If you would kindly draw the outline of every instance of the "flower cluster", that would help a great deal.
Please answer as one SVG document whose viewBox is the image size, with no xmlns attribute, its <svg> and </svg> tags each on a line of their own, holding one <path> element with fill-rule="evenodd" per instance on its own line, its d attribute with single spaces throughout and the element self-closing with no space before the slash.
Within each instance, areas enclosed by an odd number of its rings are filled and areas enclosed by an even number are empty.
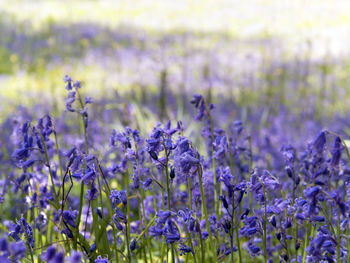
<svg viewBox="0 0 350 263">
<path fill-rule="evenodd" d="M 100 120 L 88 122 L 87 105 L 92 102 L 91 98 L 81 99 L 83 91 L 81 83 L 66 76 L 64 80 L 68 94 L 66 105 L 67 113 L 79 119 L 81 125 L 70 127 L 68 121 L 46 115 L 38 120 L 36 126 L 30 121 L 12 123 L 14 130 L 10 139 L 3 148 L 6 160 L 2 162 L 7 174 L 1 181 L 1 203 L 2 215 L 0 246 L 0 262 L 18 262 L 23 259 L 56 263 L 66 262 L 70 263 L 87 262 L 101 263 L 116 262 L 200 262 L 346 262 L 350 260 L 349 223 L 350 208 L 349 197 L 350 170 L 348 149 L 342 135 L 324 129 L 308 143 L 293 144 L 284 138 L 284 134 L 276 134 L 276 127 L 261 127 L 257 130 L 239 120 L 230 120 L 228 125 L 221 125 L 216 115 L 217 108 L 200 95 L 195 95 L 191 101 L 197 113 L 195 119 L 202 122 L 185 125 L 181 122 L 153 123 L 151 132 L 147 133 L 135 123 L 112 127 Z M 91 105 L 92 117 L 99 111 Z"/>
</svg>

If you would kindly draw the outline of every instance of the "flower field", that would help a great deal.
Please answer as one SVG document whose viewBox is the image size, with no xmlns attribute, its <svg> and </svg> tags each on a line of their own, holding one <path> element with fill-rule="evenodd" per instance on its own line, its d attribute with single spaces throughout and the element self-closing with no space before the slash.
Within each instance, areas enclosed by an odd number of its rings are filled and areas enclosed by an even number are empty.
<svg viewBox="0 0 350 263">
<path fill-rule="evenodd" d="M 315 1 L 289 3 L 252 0 L 248 4 L 235 1 L 153 1 L 138 0 L 133 3 L 122 1 L 113 4 L 107 1 L 43 1 L 2 1 L 0 11 L 0 262 L 58 263 L 165 262 L 177 263 L 236 262 L 350 262 L 350 121 L 349 117 L 350 85 L 350 65 L 347 33 L 350 33 L 349 2 Z"/>
</svg>

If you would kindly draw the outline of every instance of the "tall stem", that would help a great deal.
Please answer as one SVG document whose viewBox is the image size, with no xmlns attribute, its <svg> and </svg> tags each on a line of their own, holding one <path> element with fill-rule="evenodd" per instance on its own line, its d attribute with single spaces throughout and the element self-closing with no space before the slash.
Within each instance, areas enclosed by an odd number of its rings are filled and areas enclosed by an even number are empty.
<svg viewBox="0 0 350 263">
<path fill-rule="evenodd" d="M 216 171 L 216 163 L 214 155 L 214 138 L 215 140 L 214 134 L 214 130 L 212 118 L 209 107 L 206 103 L 206 107 L 208 114 L 208 116 L 210 124 L 211 139 L 212 147 L 211 151 L 212 157 L 212 164 L 214 179 L 214 194 L 215 210 L 219 220 L 220 220 L 221 216 L 221 206 L 219 206 L 218 197 L 218 189 Z"/>
<path fill-rule="evenodd" d="M 264 255 L 264 262 L 267 263 L 267 206 L 266 191 L 265 187 L 263 183 L 259 177 L 257 177 L 261 184 L 263 189 L 264 199 L 264 222 L 263 226 L 264 230 L 263 237 Z"/>
<path fill-rule="evenodd" d="M 128 196 L 127 205 L 127 224 L 126 235 L 127 247 L 129 262 L 131 262 L 131 257 L 129 245 L 130 237 L 130 203 L 129 196 L 130 198 L 129 180 L 129 173 L 127 169 L 126 172 L 125 177 L 125 181 L 127 192 L 127 198 Z"/>
<path fill-rule="evenodd" d="M 50 161 L 48 156 L 47 147 L 45 141 L 45 140 L 42 134 L 38 131 L 44 149 L 45 159 L 46 160 L 46 164 L 49 170 L 49 175 L 55 199 L 55 201 L 58 205 L 58 197 L 56 192 L 55 185 L 53 180 L 53 176 L 51 168 Z"/>
<path fill-rule="evenodd" d="M 232 203 L 232 227 L 236 227 L 234 228 L 235 230 L 236 240 L 239 257 L 239 262 L 242 263 L 242 255 L 240 242 L 238 230 L 237 221 L 236 210 L 235 199 L 235 195 L 233 192 Z M 235 176 L 237 182 L 237 169 L 235 163 L 233 160 L 231 150 L 229 154 L 230 160 L 230 166 L 231 174 Z M 232 232 L 232 236 L 231 238 L 233 239 L 233 230 Z M 233 253 L 233 251 L 230 252 Z M 233 242 L 233 240 L 231 241 Z"/>
<path fill-rule="evenodd" d="M 189 195 L 189 199 L 188 204 L 189 202 L 188 206 L 189 204 L 189 209 L 192 210 L 192 191 L 191 180 L 190 176 L 187 176 L 188 190 Z"/>
<path fill-rule="evenodd" d="M 253 158 L 252 147 L 251 136 L 248 136 L 249 149 L 250 153 L 249 166 L 249 173 L 252 172 L 253 168 Z M 253 193 L 251 190 L 250 195 L 249 205 L 250 211 L 253 211 Z"/>
<path fill-rule="evenodd" d="M 206 226 L 209 236 L 210 241 L 214 246 L 213 238 L 210 227 L 209 221 L 206 204 L 204 193 L 202 178 L 202 168 L 200 164 L 197 165 L 198 172 L 198 176 L 200 188 L 201 197 L 202 201 L 202 209 L 205 216 Z"/>
<path fill-rule="evenodd" d="M 340 246 L 341 238 L 340 220 L 340 212 L 339 205 L 337 205 L 337 249 L 336 247 L 337 253 L 337 262 L 341 262 Z"/>
</svg>

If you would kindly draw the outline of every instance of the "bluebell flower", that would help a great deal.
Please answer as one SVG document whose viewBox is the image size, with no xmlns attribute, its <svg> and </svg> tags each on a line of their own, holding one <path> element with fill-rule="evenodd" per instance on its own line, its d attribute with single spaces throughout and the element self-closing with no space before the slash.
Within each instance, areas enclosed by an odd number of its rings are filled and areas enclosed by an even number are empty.
<svg viewBox="0 0 350 263">
<path fill-rule="evenodd" d="M 248 251 L 251 256 L 253 257 L 259 255 L 261 251 L 261 248 L 256 246 L 252 241 L 249 241 L 248 246 L 249 251 L 248 249 Z"/>
<path fill-rule="evenodd" d="M 53 246 L 49 246 L 46 251 L 41 257 L 41 259 L 46 261 L 48 262 L 54 258 L 56 254 L 56 248 Z"/>
<path fill-rule="evenodd" d="M 256 234 L 257 233 L 262 233 L 262 231 L 260 225 L 256 216 L 251 216 L 253 217 L 246 217 L 242 220 L 244 224 L 244 226 L 240 229 L 239 230 L 240 235 L 250 237 Z"/>
<path fill-rule="evenodd" d="M 28 223 L 22 216 L 21 218 L 17 223 L 14 231 L 12 233 L 8 234 L 16 240 L 16 241 L 20 240 L 18 238 L 18 234 L 23 233 L 25 233 L 25 236 L 28 243 L 33 249 L 34 245 L 34 241 L 35 242 L 32 228 Z"/>
<path fill-rule="evenodd" d="M 137 244 L 136 239 L 133 239 L 130 244 L 130 250 L 133 251 L 137 248 Z"/>
<path fill-rule="evenodd" d="M 158 225 L 157 226 L 153 226 L 149 227 L 149 230 L 148 231 L 150 236 L 156 237 L 161 236 L 163 235 L 164 231 L 164 230 L 161 225 L 156 224 Z"/>
<path fill-rule="evenodd" d="M 208 114 L 205 103 L 203 96 L 199 94 L 195 94 L 190 102 L 192 103 L 190 104 L 194 104 L 195 107 L 198 111 L 197 116 L 196 114 L 195 120 L 201 121 L 204 117 L 208 115 Z M 213 105 L 209 105 L 211 106 L 208 108 L 212 109 L 213 107 Z"/>
<path fill-rule="evenodd" d="M 243 219 L 249 214 L 250 210 L 251 209 L 246 209 L 240 217 L 241 221 Z"/>
<path fill-rule="evenodd" d="M 180 256 L 185 255 L 189 253 L 194 253 L 192 249 L 191 248 L 187 246 L 182 243 L 179 244 Z"/>
<path fill-rule="evenodd" d="M 214 151 L 214 158 L 220 163 L 224 163 L 225 159 L 225 155 L 228 150 L 228 145 L 226 136 L 216 136 L 215 140 L 213 144 L 215 150 Z"/>
<path fill-rule="evenodd" d="M 66 84 L 65 88 L 68 90 L 72 90 L 72 86 L 71 82 L 72 84 L 72 79 L 67 75 L 65 75 L 63 79 Z"/>
<path fill-rule="evenodd" d="M 230 233 L 231 227 L 232 227 L 231 222 L 229 219 L 225 218 L 223 219 L 221 219 L 221 225 L 224 230 L 227 234 Z"/>
<path fill-rule="evenodd" d="M 328 132 L 324 131 L 321 131 L 318 135 L 316 139 L 313 142 L 313 146 L 315 150 L 319 153 L 321 153 L 324 149 L 324 147 L 326 143 L 326 133 Z"/>
<path fill-rule="evenodd" d="M 192 215 L 194 213 L 187 208 L 183 211 L 184 210 L 179 210 L 178 212 L 178 216 L 182 218 L 182 219 L 186 224 L 189 220 L 193 219 Z"/>
<path fill-rule="evenodd" d="M 85 104 L 89 104 L 93 103 L 93 99 L 90 97 L 86 96 L 85 99 Z"/>
<path fill-rule="evenodd" d="M 8 242 L 6 238 L 5 237 L 1 237 L 3 238 L 0 238 L 0 251 L 3 252 L 7 251 L 8 249 Z"/>
<path fill-rule="evenodd" d="M 81 85 L 80 80 L 79 82 L 78 80 L 74 82 L 73 87 L 77 89 L 81 88 Z"/>
<path fill-rule="evenodd" d="M 314 187 L 309 187 L 304 190 L 304 196 L 307 198 L 315 198 L 317 194 L 319 194 L 321 190 L 322 189 L 318 186 L 312 186 Z"/>
<path fill-rule="evenodd" d="M 83 174 L 81 178 L 82 180 L 85 184 L 89 184 L 93 183 L 96 177 L 96 174 L 94 170 L 90 167 L 88 167 L 84 174 Z"/>
<path fill-rule="evenodd" d="M 203 98 L 202 95 L 198 94 L 194 94 L 192 100 L 190 102 L 192 105 L 193 103 L 195 107 L 198 108 L 200 103 L 201 102 Z"/>
<path fill-rule="evenodd" d="M 342 147 L 342 143 L 340 138 L 338 137 L 336 137 L 334 141 L 334 143 L 332 151 L 332 155 L 331 164 L 333 167 L 337 167 L 339 164 L 341 157 Z"/>
<path fill-rule="evenodd" d="M 64 259 L 65 255 L 64 252 L 61 251 L 61 252 L 56 253 L 53 259 L 52 258 L 52 263 L 64 263 Z"/>
<path fill-rule="evenodd" d="M 9 247 L 10 255 L 13 260 L 19 260 L 25 257 L 26 247 L 24 243 L 25 242 L 20 241 L 19 242 L 11 243 L 10 243 Z"/>
<path fill-rule="evenodd" d="M 99 192 L 95 184 L 93 183 L 92 182 L 91 188 L 92 189 L 88 190 L 85 196 L 86 199 L 90 201 L 97 199 Z"/>
<path fill-rule="evenodd" d="M 96 242 L 95 242 L 90 246 L 89 250 L 90 252 L 94 252 L 96 250 L 97 246 L 96 247 Z"/>
<path fill-rule="evenodd" d="M 270 221 L 271 225 L 275 228 L 277 227 L 277 224 L 276 217 L 277 216 L 273 215 Z"/>
<path fill-rule="evenodd" d="M 223 195 L 222 194 L 219 198 L 222 202 L 223 207 L 227 210 L 229 206 L 225 196 Z"/>
<path fill-rule="evenodd" d="M 153 159 L 157 161 L 158 160 L 158 156 L 157 155 L 154 151 L 150 150 L 149 149 L 149 153 L 152 158 Z"/>
<path fill-rule="evenodd" d="M 168 244 L 172 244 L 176 242 L 180 241 L 180 234 L 175 227 L 174 227 L 172 222 L 170 218 L 169 220 L 168 218 L 166 226 L 163 233 L 165 237 L 166 243 Z"/>
<path fill-rule="evenodd" d="M 165 224 L 168 219 L 169 219 L 171 215 L 170 211 L 163 211 L 161 210 L 155 214 L 157 215 L 156 222 L 160 224 Z"/>
<path fill-rule="evenodd" d="M 103 258 L 99 255 L 95 261 L 95 263 L 109 263 L 111 262 L 107 259 L 109 258 Z"/>
<path fill-rule="evenodd" d="M 75 112 L 75 110 L 72 106 L 76 99 L 76 92 L 74 91 L 70 91 L 68 94 L 66 101 L 66 109 L 71 112 Z"/>
<path fill-rule="evenodd" d="M 20 162 L 20 166 L 25 170 L 31 167 L 35 162 L 35 160 L 29 159 L 28 160 L 24 162 Z"/>
<path fill-rule="evenodd" d="M 176 133 L 178 130 L 179 132 L 179 128 L 178 126 L 175 128 L 171 128 L 171 122 L 169 119 L 166 124 L 165 124 L 163 129 L 164 133 L 166 133 L 169 137 Z M 167 146 L 170 148 L 171 148 L 171 145 Z M 170 142 L 171 144 L 171 139 Z"/>
<path fill-rule="evenodd" d="M 67 236 L 69 238 L 73 238 L 74 237 L 72 231 L 68 228 L 65 226 L 64 229 L 61 230 L 61 234 L 63 234 Z"/>
<path fill-rule="evenodd" d="M 19 160 L 24 159 L 28 157 L 29 157 L 30 150 L 29 152 L 28 148 L 18 148 L 20 149 L 16 149 L 11 156 L 13 158 Z"/>
<path fill-rule="evenodd" d="M 76 211 L 74 211 L 64 210 L 62 214 L 62 217 L 65 222 L 74 228 L 76 227 L 75 220 L 76 222 Z"/>
<path fill-rule="evenodd" d="M 149 139 L 146 140 L 147 146 L 147 150 L 148 152 L 152 151 L 153 152 L 157 155 L 159 154 L 159 152 L 163 151 L 164 145 L 163 147 L 162 140 L 162 136 L 164 133 L 163 129 L 161 128 L 160 127 L 160 123 L 153 128 L 153 129 Z"/>
<path fill-rule="evenodd" d="M 127 219 L 126 215 L 121 211 L 119 207 L 117 207 L 115 211 L 115 214 L 118 218 L 119 219 L 123 221 L 125 224 L 127 220 Z"/>
<path fill-rule="evenodd" d="M 194 155 L 192 151 L 188 151 L 177 157 L 174 165 L 179 174 L 185 175 L 188 176 L 192 174 L 194 169 L 195 170 L 196 170 L 199 163 L 199 161 Z"/>
<path fill-rule="evenodd" d="M 310 242 L 308 248 L 307 246 L 307 251 L 309 259 L 315 262 L 321 261 L 326 253 L 332 258 L 334 257 L 330 255 L 335 255 L 336 247 L 337 244 L 335 239 L 330 235 L 322 233 L 323 232 L 319 230 L 321 229 L 318 229 L 318 233 Z"/>
<path fill-rule="evenodd" d="M 112 200 L 112 204 L 116 206 L 120 204 L 122 202 L 125 207 L 127 204 L 127 194 L 125 190 L 118 191 L 116 190 L 112 190 L 110 196 L 111 202 Z"/>
<path fill-rule="evenodd" d="M 147 178 L 145 182 L 142 183 L 143 189 L 146 191 L 151 188 L 153 180 L 151 178 Z"/>
<path fill-rule="evenodd" d="M 296 159 L 296 151 L 294 147 L 290 145 L 284 145 L 281 150 L 284 158 L 288 165 L 289 164 L 293 164 Z"/>
<path fill-rule="evenodd" d="M 118 230 L 121 231 L 124 229 L 123 225 L 120 223 L 119 218 L 115 213 L 112 218 L 115 225 Z"/>
<path fill-rule="evenodd" d="M 81 263 L 82 261 L 82 256 L 80 252 L 75 251 L 71 251 L 71 255 L 68 259 L 68 263 Z"/>
</svg>

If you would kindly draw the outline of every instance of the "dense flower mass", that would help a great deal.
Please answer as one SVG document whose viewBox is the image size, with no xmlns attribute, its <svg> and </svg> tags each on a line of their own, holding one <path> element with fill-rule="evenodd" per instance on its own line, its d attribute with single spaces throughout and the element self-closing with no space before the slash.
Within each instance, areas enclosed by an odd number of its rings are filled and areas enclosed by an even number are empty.
<svg viewBox="0 0 350 263">
<path fill-rule="evenodd" d="M 63 80 L 68 93 L 64 118 L 47 115 L 35 121 L 12 121 L 12 136 L 8 127 L 3 129 L 11 139 L 2 141 L 0 170 L 3 175 L 1 182 L 1 216 L 0 261 L 5 262 L 98 263 L 121 262 L 344 262 L 350 261 L 349 215 L 350 154 L 342 135 L 317 126 L 318 134 L 312 132 L 313 140 L 294 143 L 273 123 L 255 129 L 248 123 L 232 119 L 224 126 L 217 117 L 225 114 L 221 107 L 208 102 L 203 95 L 194 95 L 192 100 L 195 123 L 167 121 L 155 123 L 149 135 L 136 121 L 110 128 L 102 119 L 93 119 L 105 110 L 90 97 L 83 98 L 83 84 L 66 75 Z M 200 131 L 190 125 L 201 126 Z"/>
</svg>

